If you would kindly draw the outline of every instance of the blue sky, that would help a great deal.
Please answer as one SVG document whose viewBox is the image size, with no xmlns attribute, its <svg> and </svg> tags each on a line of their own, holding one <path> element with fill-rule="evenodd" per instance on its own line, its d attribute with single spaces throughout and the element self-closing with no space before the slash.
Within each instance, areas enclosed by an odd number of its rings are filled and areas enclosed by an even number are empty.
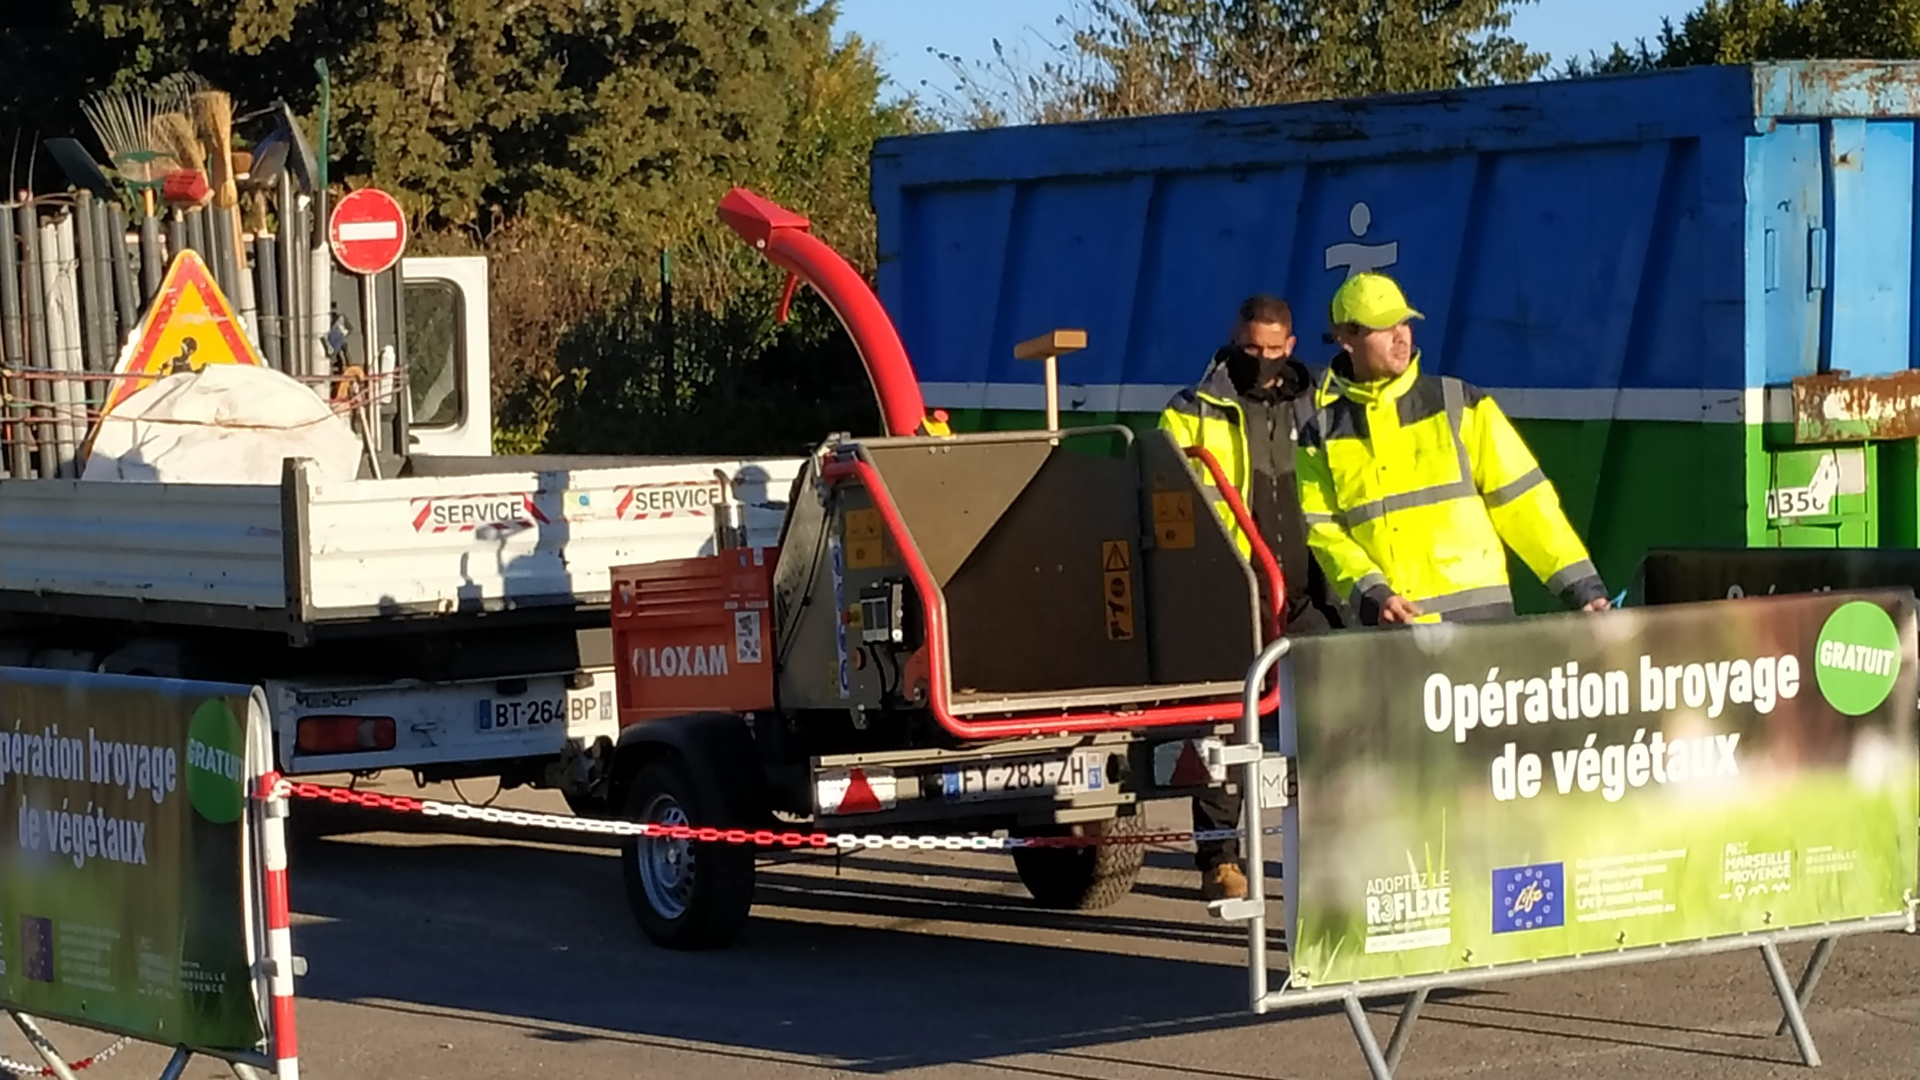
<svg viewBox="0 0 1920 1080">
<path fill-rule="evenodd" d="M 1031 28 L 1054 38 L 1056 16 L 1073 8 L 1072 0 L 841 0 L 840 30 L 856 32 L 879 47 L 884 65 L 897 91 L 919 91 L 922 78 L 944 87 L 952 83 L 948 68 L 926 51 L 929 46 L 972 59 L 988 59 L 995 36 L 1011 49 L 1025 41 L 1025 53 L 1033 56 L 1036 44 L 1027 30 Z M 1606 50 L 1613 42 L 1657 35 L 1662 16 L 1679 17 L 1699 4 L 1673 0 L 1537 0 L 1516 10 L 1513 33 L 1535 49 L 1551 54 L 1555 68 L 1565 57 Z"/>
</svg>

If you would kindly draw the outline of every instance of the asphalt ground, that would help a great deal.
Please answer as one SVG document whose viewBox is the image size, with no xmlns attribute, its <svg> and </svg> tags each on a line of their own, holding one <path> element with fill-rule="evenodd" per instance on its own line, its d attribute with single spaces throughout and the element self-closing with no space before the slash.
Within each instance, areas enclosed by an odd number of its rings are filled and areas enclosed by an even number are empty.
<svg viewBox="0 0 1920 1080">
<path fill-rule="evenodd" d="M 786 1080 L 881 1076 L 906 1080 L 1208 1080 L 1236 1077 L 1343 1080 L 1368 1076 L 1344 1015 L 1335 1007 L 1285 1019 L 1245 1013 L 1245 933 L 1211 919 L 1199 900 L 1189 847 L 1152 848 L 1134 895 L 1096 915 L 1045 911 L 1032 906 L 1003 853 L 786 853 L 762 863 L 755 919 L 731 951 L 689 954 L 654 949 L 639 933 L 626 907 L 617 852 L 604 840 L 299 804 L 291 862 L 295 949 L 310 965 L 298 988 L 303 1078 L 681 1077 Z M 1909 1080 L 1920 1074 L 1920 939 L 1896 932 L 1842 941 L 1807 1013 L 1825 1065 L 1807 1071 L 1789 1038 L 1772 1034 L 1781 1014 L 1757 951 L 1499 983 L 1435 995 L 1421 1014 L 1398 1078 L 1553 1077 L 1666 1080 L 1796 1077 Z M 138 1044 L 81 1075 L 102 1080 L 158 1077 L 168 1052 Z M 70 1058 L 99 1049 L 105 1036 L 46 1025 Z M 565 812 L 557 795 L 515 790 L 494 805 Z M 375 789 L 458 800 L 447 784 L 422 790 L 390 774 Z M 32 1055 L 10 1026 L 0 1034 L 0 1052 L 18 1060 Z M 1185 828 L 1185 806 L 1159 804 L 1155 825 Z M 1396 1010 L 1390 1001 L 1371 1010 L 1383 1045 Z M 219 1063 L 197 1060 L 187 1078 L 230 1076 Z M 1796 978 L 1812 945 L 1782 948 Z M 463 783 L 466 798 L 485 800 L 493 783 Z"/>
</svg>

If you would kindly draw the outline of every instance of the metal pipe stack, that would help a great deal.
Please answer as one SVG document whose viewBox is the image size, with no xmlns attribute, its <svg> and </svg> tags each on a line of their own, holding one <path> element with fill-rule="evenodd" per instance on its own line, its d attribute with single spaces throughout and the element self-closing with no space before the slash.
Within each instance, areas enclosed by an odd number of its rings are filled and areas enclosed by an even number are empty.
<svg viewBox="0 0 1920 1080">
<path fill-rule="evenodd" d="M 85 470 L 84 450 L 111 381 L 176 253 L 190 248 L 200 256 L 267 365 L 300 377 L 327 373 L 313 359 L 320 354 L 310 332 L 314 267 L 327 267 L 328 252 L 312 250 L 314 208 L 283 173 L 274 205 L 281 212 L 273 232 L 234 234 L 238 215 L 217 207 L 162 208 L 148 217 L 136 203 L 132 222 L 124 205 L 86 191 L 0 205 L 0 478 L 75 478 Z"/>
</svg>

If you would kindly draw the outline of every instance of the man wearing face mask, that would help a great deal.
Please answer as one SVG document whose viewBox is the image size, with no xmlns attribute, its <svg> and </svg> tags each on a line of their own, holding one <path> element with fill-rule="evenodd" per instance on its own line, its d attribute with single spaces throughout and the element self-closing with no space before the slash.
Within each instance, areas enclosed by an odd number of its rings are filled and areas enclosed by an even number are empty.
<svg viewBox="0 0 1920 1080">
<path fill-rule="evenodd" d="M 1509 547 L 1568 607 L 1596 611 L 1610 607 L 1603 581 L 1527 445 L 1492 398 L 1459 379 L 1422 373 L 1410 323 L 1421 318 L 1392 279 L 1371 271 L 1350 277 L 1334 295 L 1329 314 L 1341 352 L 1316 384 L 1297 447 L 1300 504 L 1310 524 L 1308 543 L 1338 596 L 1347 597 L 1363 625 L 1494 620 L 1514 617 L 1505 547 Z"/>
<path fill-rule="evenodd" d="M 1158 425 L 1183 447 L 1203 447 L 1213 454 L 1245 501 L 1265 542 L 1281 565 L 1287 603 L 1286 634 L 1295 635 L 1338 629 L 1351 622 L 1308 550 L 1306 522 L 1299 505 L 1295 469 L 1297 423 L 1305 417 L 1315 379 L 1307 367 L 1293 357 L 1292 314 L 1285 301 L 1258 294 L 1241 304 L 1229 345 L 1219 350 L 1199 382 L 1176 395 L 1163 411 Z M 1238 843 L 1232 840 L 1201 843 L 1196 858 L 1205 899 L 1238 899 L 1245 895 L 1246 882 L 1238 866 Z M 1217 791 L 1194 801 L 1193 816 L 1195 830 L 1229 829 L 1239 825 L 1240 798 Z M 1215 493 L 1214 510 L 1245 557 L 1251 558 L 1251 545 L 1225 501 Z M 1195 468 L 1204 490 L 1213 491 L 1212 476 L 1196 463 Z M 1261 604 L 1268 603 L 1263 583 Z"/>
</svg>

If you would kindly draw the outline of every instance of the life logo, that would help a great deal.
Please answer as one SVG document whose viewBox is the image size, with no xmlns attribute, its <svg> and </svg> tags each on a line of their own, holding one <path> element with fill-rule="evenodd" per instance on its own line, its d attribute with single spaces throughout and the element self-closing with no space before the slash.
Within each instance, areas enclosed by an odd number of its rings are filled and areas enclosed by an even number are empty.
<svg viewBox="0 0 1920 1080">
<path fill-rule="evenodd" d="M 1564 864 L 1556 862 L 1495 869 L 1492 875 L 1493 933 L 1499 934 L 1565 926 L 1564 885 Z"/>
<path fill-rule="evenodd" d="M 1353 239 L 1330 245 L 1325 251 L 1325 270 L 1344 269 L 1348 278 L 1361 273 L 1384 270 L 1398 263 L 1399 249 L 1398 242 L 1372 243 L 1364 242 L 1373 225 L 1373 214 L 1368 202 L 1358 201 L 1351 206 L 1348 217 L 1348 225 Z"/>
<path fill-rule="evenodd" d="M 511 532 L 547 523 L 549 519 L 539 508 L 532 493 L 483 495 L 413 499 L 410 506 L 414 531 L 425 534 L 466 533 L 482 529 L 500 532 Z"/>
<path fill-rule="evenodd" d="M 712 480 L 676 482 L 637 486 L 624 490 L 617 505 L 616 516 L 621 520 L 645 520 L 670 518 L 681 515 L 700 517 L 708 516 L 711 507 L 722 499 L 722 484 Z"/>
</svg>

